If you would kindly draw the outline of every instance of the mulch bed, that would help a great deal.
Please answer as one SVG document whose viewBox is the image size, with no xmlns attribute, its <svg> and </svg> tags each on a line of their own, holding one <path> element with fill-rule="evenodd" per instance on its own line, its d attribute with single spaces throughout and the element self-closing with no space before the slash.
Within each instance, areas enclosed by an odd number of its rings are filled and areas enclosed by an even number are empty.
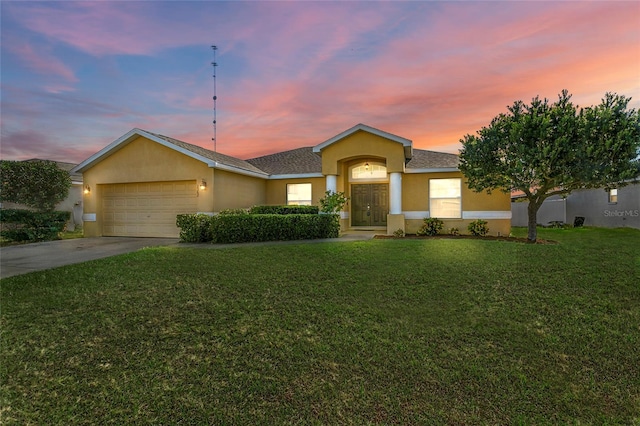
<svg viewBox="0 0 640 426">
<path fill-rule="evenodd" d="M 414 234 L 408 234 L 403 237 L 397 237 L 393 235 L 375 235 L 373 239 L 472 239 L 479 240 L 502 241 L 524 243 L 530 243 L 527 238 L 522 238 L 499 236 L 484 236 L 462 235 L 457 236 L 449 235 L 423 236 L 419 236 Z M 537 239 L 535 244 L 558 244 L 558 242 L 553 240 L 549 240 Z"/>
</svg>

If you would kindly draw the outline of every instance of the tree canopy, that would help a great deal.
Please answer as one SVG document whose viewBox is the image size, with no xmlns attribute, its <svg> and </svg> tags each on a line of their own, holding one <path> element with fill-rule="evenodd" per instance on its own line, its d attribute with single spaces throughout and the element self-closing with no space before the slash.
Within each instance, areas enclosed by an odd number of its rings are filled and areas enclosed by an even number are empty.
<svg viewBox="0 0 640 426">
<path fill-rule="evenodd" d="M 602 187 L 610 188 L 623 186 L 640 176 L 640 116 L 637 110 L 627 108 L 631 99 L 614 93 L 607 93 L 599 105 L 581 108 L 571 102 L 571 95 L 564 89 L 553 104 L 536 96 L 528 105 L 519 100 L 507 108 L 508 112 L 497 115 L 488 126 L 482 128 L 474 135 L 467 134 L 461 141 L 463 147 L 460 153 L 460 169 L 467 179 L 470 188 L 479 192 L 485 190 L 521 191 L 529 202 L 528 215 L 528 240 L 536 241 L 536 222 L 537 212 L 545 199 L 553 195 L 566 195 L 575 189 Z"/>
<path fill-rule="evenodd" d="M 59 168 L 55 162 L 46 160 L 18 161 L 0 160 L 0 201 L 19 203 L 43 211 L 52 211 L 57 204 L 65 199 L 68 195 L 71 184 L 71 179 L 68 172 Z"/>
</svg>

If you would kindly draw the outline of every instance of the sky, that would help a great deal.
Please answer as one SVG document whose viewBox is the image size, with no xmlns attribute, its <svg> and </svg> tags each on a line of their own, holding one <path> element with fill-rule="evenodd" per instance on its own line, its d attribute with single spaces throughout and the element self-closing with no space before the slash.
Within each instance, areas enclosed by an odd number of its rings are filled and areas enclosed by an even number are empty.
<svg viewBox="0 0 640 426">
<path fill-rule="evenodd" d="M 0 157 L 8 161 L 35 158 L 80 163 L 135 127 L 213 149 L 214 44 L 219 48 L 215 51 L 217 152 L 244 159 L 318 144 L 360 123 L 412 140 L 414 148 L 458 153 L 461 138 L 480 129 L 517 100 L 529 101 L 536 96 L 553 101 L 566 88 L 580 107 L 598 104 L 607 91 L 633 98 L 630 106 L 640 110 L 640 2 L 506 1 L 319 2 L 311 1 L 216 2 L 212 1 L 65 1 L 0 1 L 1 70 Z"/>
</svg>

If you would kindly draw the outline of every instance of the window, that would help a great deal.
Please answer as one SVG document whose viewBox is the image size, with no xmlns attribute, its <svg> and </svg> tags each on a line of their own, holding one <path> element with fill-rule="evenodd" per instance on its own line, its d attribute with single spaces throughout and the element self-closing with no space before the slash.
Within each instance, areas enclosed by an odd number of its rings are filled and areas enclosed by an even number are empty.
<svg viewBox="0 0 640 426">
<path fill-rule="evenodd" d="M 311 205 L 312 201 L 312 187 L 311 183 L 306 183 L 302 184 L 287 184 L 287 205 Z"/>
<path fill-rule="evenodd" d="M 351 180 L 356 180 L 387 179 L 387 170 L 384 164 L 371 163 L 367 162 L 361 165 L 356 166 L 351 169 Z"/>
<path fill-rule="evenodd" d="M 617 188 L 611 188 L 609 191 L 608 200 L 609 198 L 608 202 L 612 204 L 616 204 L 618 201 L 618 192 Z"/>
<path fill-rule="evenodd" d="M 429 184 L 430 212 L 430 217 L 441 218 L 461 218 L 461 179 L 457 178 L 451 178 L 449 179 L 430 179 Z"/>
</svg>

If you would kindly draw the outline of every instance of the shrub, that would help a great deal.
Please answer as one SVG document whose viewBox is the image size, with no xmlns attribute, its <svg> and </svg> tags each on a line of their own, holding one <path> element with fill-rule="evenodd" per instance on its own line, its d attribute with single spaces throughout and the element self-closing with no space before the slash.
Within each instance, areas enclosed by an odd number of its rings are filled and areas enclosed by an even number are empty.
<svg viewBox="0 0 640 426">
<path fill-rule="evenodd" d="M 548 223 L 548 228 L 561 229 L 567 228 L 564 222 L 562 221 L 552 221 Z"/>
<path fill-rule="evenodd" d="M 274 206 L 260 205 L 258 206 L 254 206 L 249 209 L 249 214 L 270 214 L 283 215 L 298 214 L 317 215 L 319 212 L 319 206 L 293 205 L 282 205 Z"/>
<path fill-rule="evenodd" d="M 71 179 L 68 172 L 59 168 L 55 162 L 47 160 L 38 160 L 20 161 L 0 160 L 0 202 L 13 202 L 44 211 L 53 211 L 56 205 L 67 197 L 71 186 Z"/>
<path fill-rule="evenodd" d="M 193 243 L 202 242 L 208 242 L 212 240 L 211 229 L 211 216 L 203 214 L 181 214 L 177 216 L 176 224 L 180 229 L 180 241 Z"/>
<path fill-rule="evenodd" d="M 487 221 L 481 220 L 480 219 L 470 223 L 468 226 L 468 230 L 472 235 L 477 236 L 484 236 L 489 232 L 488 223 Z"/>
<path fill-rule="evenodd" d="M 400 228 L 393 232 L 393 235 L 396 237 L 401 237 L 399 238 L 405 237 L 405 231 L 402 229 Z"/>
<path fill-rule="evenodd" d="M 457 227 L 453 227 L 449 229 L 449 234 L 453 236 L 459 236 L 460 234 L 459 229 Z"/>
<path fill-rule="evenodd" d="M 425 218 L 424 223 L 420 229 L 416 233 L 417 235 L 422 236 L 433 236 L 438 234 L 442 230 L 443 226 L 443 221 L 437 218 Z"/>
<path fill-rule="evenodd" d="M 44 212 L 16 209 L 4 209 L 0 211 L 0 236 L 11 241 L 46 241 L 58 238 L 60 232 L 64 231 L 66 224 L 70 217 L 71 212 L 55 211 L 50 211 Z"/>
<path fill-rule="evenodd" d="M 338 213 L 343 210 L 344 207 L 348 200 L 344 192 L 338 192 L 326 191 L 324 197 L 320 201 L 321 211 L 324 213 Z"/>
<path fill-rule="evenodd" d="M 339 215 L 332 215 L 290 214 L 286 215 L 278 214 L 251 214 L 247 215 L 218 215 L 210 218 L 212 243 L 233 243 L 304 239 L 335 238 L 339 236 Z"/>
<path fill-rule="evenodd" d="M 218 214 L 222 215 L 239 214 L 249 214 L 249 212 L 247 209 L 243 209 L 237 208 L 239 209 L 227 209 L 221 210 Z"/>
</svg>

